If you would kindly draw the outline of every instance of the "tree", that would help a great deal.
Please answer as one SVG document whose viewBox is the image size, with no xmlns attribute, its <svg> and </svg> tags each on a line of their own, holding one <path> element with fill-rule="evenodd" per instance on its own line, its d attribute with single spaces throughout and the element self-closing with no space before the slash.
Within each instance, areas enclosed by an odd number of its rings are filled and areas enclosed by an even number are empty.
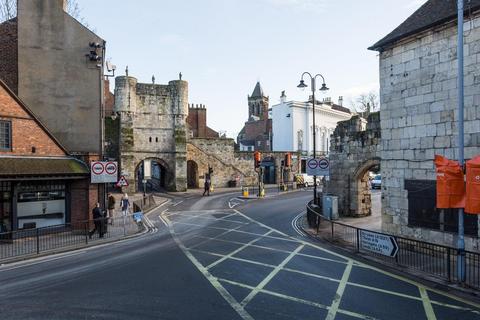
<svg viewBox="0 0 480 320">
<path fill-rule="evenodd" d="M 362 113 L 366 116 L 372 112 L 378 111 L 379 109 L 379 105 L 378 96 L 376 92 L 375 91 L 371 91 L 368 93 L 364 93 L 360 94 L 358 98 L 356 99 L 356 103 L 353 103 L 354 107 L 354 108 L 358 113 Z"/>
<path fill-rule="evenodd" d="M 0 0 L 0 22 L 2 22 L 16 17 L 17 13 L 17 0 Z M 66 0 L 66 11 L 73 17 L 78 20 L 87 27 L 88 27 L 84 20 L 81 16 L 81 10 L 78 4 L 77 0 Z"/>
</svg>

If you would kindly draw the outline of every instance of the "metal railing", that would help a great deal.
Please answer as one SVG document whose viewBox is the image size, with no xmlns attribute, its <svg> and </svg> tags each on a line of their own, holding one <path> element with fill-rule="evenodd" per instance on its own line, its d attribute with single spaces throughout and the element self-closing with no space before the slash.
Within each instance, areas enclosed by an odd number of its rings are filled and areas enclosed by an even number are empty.
<svg viewBox="0 0 480 320">
<path fill-rule="evenodd" d="M 70 248 L 74 249 L 86 246 L 94 242 L 99 242 L 110 239 L 117 239 L 138 233 L 145 230 L 145 226 L 143 222 L 137 223 L 132 217 L 132 215 L 109 218 L 104 218 L 93 220 L 83 221 L 79 221 L 67 224 L 33 229 L 26 229 L 2 233 L 0 233 L 0 262 L 14 258 L 25 256 L 25 257 L 66 248 Z M 92 233 L 96 225 L 96 232 Z"/>
<path fill-rule="evenodd" d="M 423 272 L 429 275 L 451 282 L 460 282 L 457 276 L 457 269 L 458 249 L 451 247 L 436 244 L 392 235 L 368 230 L 338 222 L 326 218 L 314 209 L 309 202 L 307 206 L 307 220 L 309 227 L 316 230 L 316 236 L 332 242 L 352 251 L 381 262 L 400 267 Z M 361 231 L 366 231 L 383 235 L 394 237 L 398 246 L 398 251 L 395 257 L 391 257 L 365 250 L 362 248 L 360 235 Z M 462 284 L 475 289 L 480 289 L 480 253 L 468 251 L 464 251 L 466 263 L 466 279 Z"/>
<path fill-rule="evenodd" d="M 134 213 L 135 212 L 140 212 L 138 211 L 146 212 L 148 211 L 156 205 L 153 195 L 148 195 L 140 199 L 133 201 L 133 205 L 132 205 Z"/>
</svg>

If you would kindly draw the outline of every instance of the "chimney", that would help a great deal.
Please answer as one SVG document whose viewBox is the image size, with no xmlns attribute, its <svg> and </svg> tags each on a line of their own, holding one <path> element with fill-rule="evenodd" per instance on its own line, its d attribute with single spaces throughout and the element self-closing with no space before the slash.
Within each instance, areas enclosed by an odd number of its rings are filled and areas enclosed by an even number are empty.
<svg viewBox="0 0 480 320">
<path fill-rule="evenodd" d="M 339 106 L 343 106 L 343 96 L 339 96 L 338 100 L 338 104 Z"/>
<path fill-rule="evenodd" d="M 285 91 L 282 91 L 280 98 L 281 103 L 285 103 L 286 101 L 286 96 Z"/>
</svg>

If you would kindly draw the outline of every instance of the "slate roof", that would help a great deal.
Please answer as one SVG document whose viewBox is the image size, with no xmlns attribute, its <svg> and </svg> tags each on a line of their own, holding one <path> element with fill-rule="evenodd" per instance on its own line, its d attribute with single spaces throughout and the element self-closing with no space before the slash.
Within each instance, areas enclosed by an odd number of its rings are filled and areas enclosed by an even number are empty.
<svg viewBox="0 0 480 320">
<path fill-rule="evenodd" d="M 388 46 L 399 40 L 441 24 L 456 20 L 457 16 L 457 0 L 429 0 L 417 10 L 401 24 L 385 37 L 367 49 L 381 52 Z M 467 16 L 469 10 L 474 11 L 480 8 L 480 0 L 471 0 L 469 4 L 466 0 L 464 6 L 464 12 Z"/>
<path fill-rule="evenodd" d="M 89 168 L 81 161 L 71 158 L 62 158 L 58 159 L 50 158 L 26 158 L 6 157 L 4 158 L 0 157 L 0 178 L 7 176 L 11 177 L 26 176 L 78 176 L 83 178 L 84 176 L 89 174 Z"/>
<path fill-rule="evenodd" d="M 260 84 L 260 82 L 257 82 L 253 92 L 251 96 L 251 98 L 265 97 L 264 96 L 263 90 Z"/>
</svg>

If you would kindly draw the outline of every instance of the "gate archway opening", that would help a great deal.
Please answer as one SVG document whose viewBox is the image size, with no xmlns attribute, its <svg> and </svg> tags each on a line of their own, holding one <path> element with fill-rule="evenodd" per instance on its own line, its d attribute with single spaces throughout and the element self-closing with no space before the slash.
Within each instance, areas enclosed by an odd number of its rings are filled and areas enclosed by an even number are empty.
<svg viewBox="0 0 480 320">
<path fill-rule="evenodd" d="M 164 161 L 160 159 L 144 159 L 146 160 L 150 160 L 151 169 L 151 178 L 147 179 L 146 184 L 143 183 L 144 177 L 144 161 L 141 161 L 137 166 L 135 175 L 136 185 L 136 191 L 141 192 L 163 192 L 168 189 L 169 173 L 168 167 Z"/>
<path fill-rule="evenodd" d="M 356 216 L 372 216 L 380 218 L 381 216 L 381 183 L 374 182 L 376 177 L 380 175 L 380 159 L 374 158 L 375 159 L 370 159 L 360 165 L 356 170 L 353 181 L 353 187 L 351 191 L 351 195 L 353 210 Z"/>
<path fill-rule="evenodd" d="M 190 189 L 194 189 L 199 188 L 199 180 L 198 165 L 195 161 L 191 160 L 187 160 L 187 187 Z"/>
</svg>

